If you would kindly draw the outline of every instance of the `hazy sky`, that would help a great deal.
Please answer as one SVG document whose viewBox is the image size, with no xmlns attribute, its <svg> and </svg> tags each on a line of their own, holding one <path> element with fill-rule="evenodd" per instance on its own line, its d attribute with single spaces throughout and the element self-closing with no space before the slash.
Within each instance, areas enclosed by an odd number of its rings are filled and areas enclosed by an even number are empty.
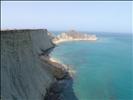
<svg viewBox="0 0 133 100">
<path fill-rule="evenodd" d="M 85 2 L 78 1 L 74 2 L 70 1 L 61 1 L 63 2 L 51 1 L 47 2 L 41 1 L 10 1 L 12 2 L 7 1 L 3 1 L 1 5 L 2 5 L 1 19 L 2 23 L 1 27 L 4 28 L 46 28 L 49 30 L 65 30 L 74 29 L 82 31 L 89 31 L 110 32 L 120 32 L 131 33 L 132 29 L 132 9 L 133 9 L 131 1 L 103 1 L 83 1 Z"/>
</svg>

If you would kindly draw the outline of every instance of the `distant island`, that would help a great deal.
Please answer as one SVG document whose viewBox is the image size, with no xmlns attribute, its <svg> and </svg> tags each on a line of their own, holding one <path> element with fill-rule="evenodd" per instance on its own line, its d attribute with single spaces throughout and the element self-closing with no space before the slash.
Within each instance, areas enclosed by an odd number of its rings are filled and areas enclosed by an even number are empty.
<svg viewBox="0 0 133 100">
<path fill-rule="evenodd" d="M 60 34 L 53 38 L 53 42 L 56 44 L 66 41 L 79 40 L 97 40 L 97 39 L 96 35 L 88 34 L 78 32 L 74 30 L 70 30 L 72 31 L 64 32 L 60 33 Z"/>
</svg>

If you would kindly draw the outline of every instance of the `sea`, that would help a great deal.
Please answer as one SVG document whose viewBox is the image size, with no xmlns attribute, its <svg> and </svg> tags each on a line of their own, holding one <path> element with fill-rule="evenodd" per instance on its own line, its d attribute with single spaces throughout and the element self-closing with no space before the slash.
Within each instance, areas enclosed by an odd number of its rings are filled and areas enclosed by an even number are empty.
<svg viewBox="0 0 133 100">
<path fill-rule="evenodd" d="M 69 91 L 63 93 L 62 95 L 64 96 L 65 100 L 133 100 L 133 49 L 132 34 L 108 33 L 97 34 L 98 40 L 94 41 L 70 41 L 61 43 L 57 45 L 53 51 L 52 50 L 51 56 L 59 61 L 64 64 L 69 64 L 71 67 L 75 72 L 72 77 L 73 81 L 72 87 L 72 91 L 67 90 Z M 73 90 L 73 96 L 71 95 Z"/>
</svg>

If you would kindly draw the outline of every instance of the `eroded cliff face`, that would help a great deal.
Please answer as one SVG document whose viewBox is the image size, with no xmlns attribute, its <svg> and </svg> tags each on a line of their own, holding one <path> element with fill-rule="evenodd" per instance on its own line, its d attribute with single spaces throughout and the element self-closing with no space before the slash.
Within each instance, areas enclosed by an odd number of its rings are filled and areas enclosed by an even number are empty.
<svg viewBox="0 0 133 100">
<path fill-rule="evenodd" d="M 37 30 L 10 30 L 2 31 L 1 34 L 1 99 L 4 100 L 43 100 L 48 88 L 49 88 L 51 84 L 55 81 L 54 75 L 52 73 L 50 67 L 52 67 L 48 64 L 41 61 L 39 55 L 43 54 L 44 52 L 54 47 L 54 45 L 51 41 L 47 33 L 47 30 L 39 29 Z"/>
</svg>

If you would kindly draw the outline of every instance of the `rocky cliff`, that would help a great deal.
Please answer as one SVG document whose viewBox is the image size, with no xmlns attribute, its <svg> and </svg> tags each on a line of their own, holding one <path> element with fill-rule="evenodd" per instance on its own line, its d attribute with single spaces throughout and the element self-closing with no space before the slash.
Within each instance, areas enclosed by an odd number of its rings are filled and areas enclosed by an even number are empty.
<svg viewBox="0 0 133 100">
<path fill-rule="evenodd" d="M 88 34 L 78 32 L 74 30 L 70 30 L 72 31 L 64 32 L 56 36 L 53 40 L 54 43 L 57 44 L 61 42 L 72 40 L 97 40 L 97 39 L 96 35 Z"/>
<path fill-rule="evenodd" d="M 55 80 L 55 78 L 51 71 L 51 65 L 40 60 L 40 55 L 49 54 L 51 49 L 55 46 L 54 45 L 49 38 L 47 30 L 39 29 L 35 29 L 37 30 L 5 30 L 1 31 L 1 99 L 4 100 L 44 100 L 44 97 L 47 91 L 47 90 L 50 86 Z"/>
</svg>

